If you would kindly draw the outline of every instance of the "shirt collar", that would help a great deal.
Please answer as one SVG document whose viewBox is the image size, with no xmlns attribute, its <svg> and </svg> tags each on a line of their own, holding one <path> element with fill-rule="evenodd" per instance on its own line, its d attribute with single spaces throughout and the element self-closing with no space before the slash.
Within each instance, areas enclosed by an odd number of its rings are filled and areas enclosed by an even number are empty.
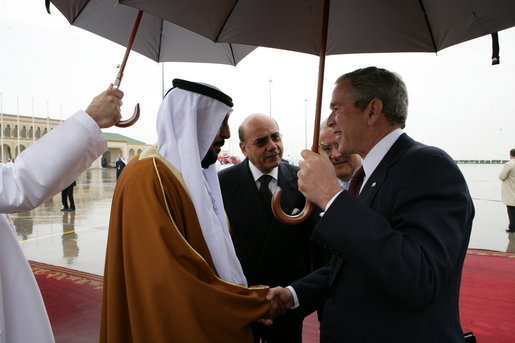
<svg viewBox="0 0 515 343">
<path fill-rule="evenodd" d="M 275 167 L 270 173 L 266 174 L 262 173 L 249 159 L 249 167 L 252 174 L 255 182 L 263 175 L 268 175 L 272 176 L 274 180 L 278 180 L 278 167 Z"/>
<path fill-rule="evenodd" d="M 365 177 L 363 181 L 363 185 L 366 183 L 370 175 L 374 172 L 378 165 L 392 146 L 396 141 L 403 133 L 402 129 L 398 128 L 388 134 L 379 141 L 368 153 L 363 160 L 363 168 L 365 172 Z"/>
</svg>

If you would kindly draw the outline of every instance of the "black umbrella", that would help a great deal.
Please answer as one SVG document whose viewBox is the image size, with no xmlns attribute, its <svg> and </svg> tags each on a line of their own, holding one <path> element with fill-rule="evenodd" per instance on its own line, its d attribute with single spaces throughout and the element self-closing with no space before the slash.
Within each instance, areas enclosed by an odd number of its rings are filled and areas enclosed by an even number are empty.
<svg viewBox="0 0 515 343">
<path fill-rule="evenodd" d="M 362 0 L 358 1 L 332 0 L 188 0 L 120 0 L 120 2 L 159 16 L 169 21 L 198 33 L 216 42 L 237 43 L 284 49 L 320 55 L 318 86 L 312 151 L 318 151 L 319 133 L 325 59 L 325 55 L 351 53 L 399 52 L 436 52 L 447 47 L 475 38 L 515 26 L 515 0 Z M 287 216 L 280 209 L 280 188 L 278 188 L 279 196 L 274 196 L 273 206 L 276 217 L 285 222 L 295 223 L 307 218 L 306 208 L 296 217 Z"/>
<path fill-rule="evenodd" d="M 120 4 L 115 0 L 45 0 L 47 11 L 50 12 L 50 2 L 62 13 L 71 24 L 91 32 L 127 47 L 126 51 L 114 83 L 115 87 L 119 87 L 130 51 L 133 50 L 157 62 L 193 62 L 216 63 L 235 65 L 257 47 L 238 44 L 224 43 L 216 43 L 205 37 L 165 20 L 158 15 L 153 15 L 134 8 Z M 115 124 L 120 127 L 126 127 L 132 125 L 139 116 L 139 105 L 136 105 L 134 116 L 130 119 Z"/>
</svg>

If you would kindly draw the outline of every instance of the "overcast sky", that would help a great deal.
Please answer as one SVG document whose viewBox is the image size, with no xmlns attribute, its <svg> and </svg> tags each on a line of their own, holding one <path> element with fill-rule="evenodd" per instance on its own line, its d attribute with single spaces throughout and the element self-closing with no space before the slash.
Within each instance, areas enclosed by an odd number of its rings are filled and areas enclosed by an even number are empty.
<svg viewBox="0 0 515 343">
<path fill-rule="evenodd" d="M 515 28 L 499 32 L 501 65 L 491 66 L 491 37 L 487 36 L 442 50 L 437 54 L 365 54 L 328 56 L 326 63 L 322 117 L 329 116 L 328 105 L 335 79 L 341 74 L 359 68 L 373 65 L 395 71 L 402 76 L 408 88 L 410 103 L 406 132 L 413 138 L 427 144 L 441 147 L 456 159 L 506 159 L 510 148 L 515 148 Z M 22 1 L 0 0 L 0 75 L 1 111 L 5 113 L 66 119 L 77 110 L 86 108 L 92 98 L 114 81 L 117 73 L 116 65 L 123 59 L 124 48 L 101 37 L 71 26 L 57 9 L 47 15 L 43 0 L 26 0 Z M 182 63 L 167 63 L 163 66 L 136 53 L 130 55 L 121 88 L 125 93 L 123 113 L 127 119 L 138 101 L 142 106 L 142 116 L 138 123 L 128 129 L 110 128 L 107 132 L 117 132 L 148 143 L 156 142 L 155 120 L 162 94 L 163 82 L 166 91 L 171 85 L 171 80 L 175 77 L 214 84 L 232 97 L 235 105 L 230 121 L 233 136 L 228 146 L 232 153 L 241 156 L 237 143 L 237 127 L 247 115 L 258 112 L 272 115 L 279 123 L 285 147 L 285 156 L 298 157 L 301 149 L 311 147 L 318 66 L 318 56 L 272 49 L 258 48 L 235 67 L 222 65 Z"/>
</svg>

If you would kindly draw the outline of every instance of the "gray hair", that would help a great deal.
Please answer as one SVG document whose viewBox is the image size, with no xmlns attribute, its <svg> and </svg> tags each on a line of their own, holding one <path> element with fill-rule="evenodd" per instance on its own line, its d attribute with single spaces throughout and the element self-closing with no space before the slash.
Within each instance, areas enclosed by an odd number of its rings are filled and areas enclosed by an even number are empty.
<svg viewBox="0 0 515 343">
<path fill-rule="evenodd" d="M 352 95 L 355 101 L 354 105 L 363 111 L 374 98 L 380 99 L 383 103 L 383 112 L 391 125 L 399 124 L 404 128 L 407 117 L 408 99 L 406 86 L 399 75 L 384 69 L 373 67 L 358 69 L 352 72 L 344 74 L 337 79 L 336 85 L 345 80 L 350 80 Z"/>
</svg>

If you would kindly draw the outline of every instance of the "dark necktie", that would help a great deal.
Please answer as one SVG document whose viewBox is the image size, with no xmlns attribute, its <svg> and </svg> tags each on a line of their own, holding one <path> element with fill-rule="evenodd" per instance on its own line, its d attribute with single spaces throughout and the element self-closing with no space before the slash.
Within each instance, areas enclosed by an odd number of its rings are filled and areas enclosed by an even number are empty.
<svg viewBox="0 0 515 343">
<path fill-rule="evenodd" d="M 357 197 L 358 196 L 360 192 L 361 186 L 363 182 L 365 174 L 363 167 L 361 166 L 353 175 L 350 180 L 349 192 L 355 196 Z"/>
<path fill-rule="evenodd" d="M 266 207 L 267 208 L 271 208 L 271 204 L 272 194 L 269 188 L 269 184 L 272 179 L 272 176 L 268 175 L 263 175 L 257 180 L 261 182 L 260 183 L 259 193 L 263 200 Z"/>
</svg>

